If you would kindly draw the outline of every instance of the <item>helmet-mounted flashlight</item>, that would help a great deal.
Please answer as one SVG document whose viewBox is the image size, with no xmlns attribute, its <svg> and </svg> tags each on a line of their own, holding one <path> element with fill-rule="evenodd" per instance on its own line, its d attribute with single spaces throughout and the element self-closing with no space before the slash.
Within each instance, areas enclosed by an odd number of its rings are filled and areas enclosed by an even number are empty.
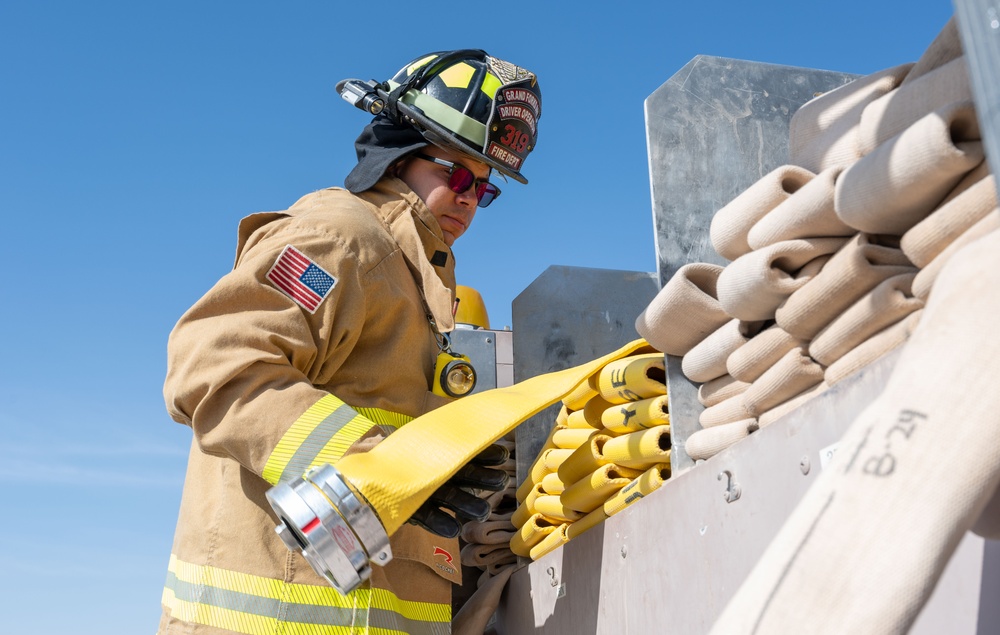
<svg viewBox="0 0 1000 635">
<path fill-rule="evenodd" d="M 383 110 L 386 104 L 376 89 L 377 84 L 373 81 L 365 82 L 355 79 L 339 81 L 336 89 L 343 99 L 349 103 L 373 115 L 379 115 Z"/>
</svg>

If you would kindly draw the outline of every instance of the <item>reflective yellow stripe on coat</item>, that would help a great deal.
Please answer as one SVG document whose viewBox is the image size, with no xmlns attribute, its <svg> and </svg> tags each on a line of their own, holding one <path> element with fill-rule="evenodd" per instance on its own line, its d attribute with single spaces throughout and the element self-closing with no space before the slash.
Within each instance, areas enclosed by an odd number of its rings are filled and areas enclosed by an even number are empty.
<svg viewBox="0 0 1000 635">
<path fill-rule="evenodd" d="M 335 635 L 353 633 L 384 635 L 406 633 L 420 635 L 447 635 L 450 631 L 451 605 L 401 600 L 388 590 L 363 588 L 343 596 L 331 587 L 297 584 L 217 568 L 186 563 L 171 555 L 162 602 L 173 618 L 249 635 Z"/>
<path fill-rule="evenodd" d="M 352 408 L 333 395 L 325 395 L 295 421 L 279 442 L 269 457 L 262 474 L 263 478 L 272 484 L 301 476 L 309 467 L 326 463 L 335 464 L 343 455 L 349 447 L 373 427 L 377 425 L 385 431 L 390 431 L 408 422 L 412 417 L 374 408 Z"/>
</svg>

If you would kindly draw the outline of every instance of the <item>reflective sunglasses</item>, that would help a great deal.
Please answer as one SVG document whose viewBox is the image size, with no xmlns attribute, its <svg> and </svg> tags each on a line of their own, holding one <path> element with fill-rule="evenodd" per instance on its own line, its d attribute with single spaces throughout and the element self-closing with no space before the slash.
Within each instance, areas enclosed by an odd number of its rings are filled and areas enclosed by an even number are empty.
<svg viewBox="0 0 1000 635">
<path fill-rule="evenodd" d="M 415 157 L 450 168 L 448 186 L 455 193 L 462 194 L 475 184 L 475 191 L 479 207 L 486 208 L 502 193 L 498 187 L 487 180 L 476 179 L 475 175 L 468 169 L 459 164 L 420 153 L 413 153 Z"/>
</svg>

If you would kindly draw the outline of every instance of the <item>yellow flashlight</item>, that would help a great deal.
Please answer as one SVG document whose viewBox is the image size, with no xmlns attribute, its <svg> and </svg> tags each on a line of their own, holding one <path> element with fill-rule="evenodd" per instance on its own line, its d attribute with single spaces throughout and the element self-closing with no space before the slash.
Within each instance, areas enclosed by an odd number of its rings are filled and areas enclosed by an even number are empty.
<svg viewBox="0 0 1000 635">
<path fill-rule="evenodd" d="M 463 355 L 453 353 L 449 351 L 443 351 L 438 355 L 434 377 L 433 392 L 441 396 L 457 398 L 470 394 L 475 388 L 477 379 L 475 370 L 469 358 Z"/>
</svg>

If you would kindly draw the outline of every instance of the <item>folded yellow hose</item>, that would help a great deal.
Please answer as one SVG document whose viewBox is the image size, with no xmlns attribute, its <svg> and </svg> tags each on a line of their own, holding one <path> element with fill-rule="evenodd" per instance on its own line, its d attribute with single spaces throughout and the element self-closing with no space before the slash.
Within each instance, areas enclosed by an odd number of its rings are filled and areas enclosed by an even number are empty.
<svg viewBox="0 0 1000 635">
<path fill-rule="evenodd" d="M 613 437 L 597 433 L 590 437 L 589 441 L 578 448 L 559 466 L 558 474 L 560 479 L 565 485 L 569 486 L 593 472 L 601 466 L 610 463 L 602 457 L 602 446 Z"/>
<path fill-rule="evenodd" d="M 651 353 L 628 357 L 610 362 L 602 368 L 598 376 L 598 389 L 601 397 L 612 404 L 624 403 L 666 394 L 666 379 L 663 353 Z"/>
<path fill-rule="evenodd" d="M 592 379 L 588 378 L 581 382 L 562 400 L 564 408 L 573 411 L 582 409 L 584 405 L 589 399 L 598 394 L 597 390 Z"/>
<path fill-rule="evenodd" d="M 598 395 L 594 395 L 586 404 L 583 409 L 584 417 L 589 424 L 593 427 L 599 429 L 604 427 L 602 417 L 605 410 L 614 405 Z"/>
<path fill-rule="evenodd" d="M 555 473 L 546 475 L 541 484 L 541 487 L 544 492 L 548 494 L 561 494 L 565 489 L 565 485 L 559 478 L 557 473 Z"/>
<path fill-rule="evenodd" d="M 530 554 L 530 549 L 555 530 L 558 525 L 550 522 L 539 514 L 535 514 L 530 517 L 518 530 L 516 534 L 511 538 L 510 545 L 510 549 L 516 554 L 523 557 L 528 557 Z"/>
<path fill-rule="evenodd" d="M 576 450 L 572 449 L 566 449 L 557 448 L 546 451 L 543 461 L 545 469 L 549 472 L 556 472 L 561 464 Z M 543 479 L 538 479 L 538 483 Z"/>
<path fill-rule="evenodd" d="M 535 502 L 538 497 L 546 494 L 541 483 L 534 483 L 530 489 L 524 500 L 517 508 L 512 516 L 511 521 L 516 527 L 520 527 L 530 516 L 536 513 L 535 506 Z"/>
<path fill-rule="evenodd" d="M 579 512 L 588 513 L 600 507 L 609 497 L 641 475 L 642 471 L 619 466 L 612 464 L 608 464 L 599 468 L 592 473 L 566 488 L 560 495 L 560 500 L 565 507 Z"/>
<path fill-rule="evenodd" d="M 670 431 L 668 426 L 660 426 L 652 429 L 630 433 L 619 437 L 612 438 L 602 446 L 602 455 L 604 459 L 619 466 L 645 469 L 657 463 L 670 463 Z"/>
<path fill-rule="evenodd" d="M 529 553 L 532 560 L 537 560 L 552 551 L 569 541 L 567 530 L 570 525 L 566 524 L 562 524 L 542 539 L 539 543 L 532 547 Z"/>
<path fill-rule="evenodd" d="M 553 436 L 553 440 L 558 448 L 569 449 L 575 449 L 587 442 L 592 434 L 598 433 L 594 428 L 568 428 L 557 428 Z"/>
<path fill-rule="evenodd" d="M 573 539 L 607 519 L 612 515 L 621 511 L 641 498 L 659 488 L 670 475 L 669 465 L 657 465 L 643 473 L 624 488 L 611 497 L 605 504 L 586 515 L 582 518 L 568 525 L 566 532 L 568 539 Z"/>
<path fill-rule="evenodd" d="M 567 427 L 577 429 L 587 429 L 592 431 L 603 427 L 599 418 L 595 420 L 587 418 L 585 410 L 576 410 L 578 411 L 573 411 L 568 414 L 566 423 Z"/>
<path fill-rule="evenodd" d="M 617 469 L 623 473 L 638 474 L 601 504 L 587 514 L 575 514 L 575 520 L 556 525 L 560 519 L 546 515 L 540 511 L 530 516 L 511 541 L 511 550 L 516 554 L 536 560 L 597 525 L 659 488 L 670 477 L 670 465 L 665 463 L 655 465 L 642 472 L 609 465 L 604 468 L 610 470 Z M 542 507 L 548 509 L 555 504 L 549 499 L 557 497 L 542 495 L 534 500 L 544 499 Z M 562 510 L 571 511 L 563 500 Z"/>
<path fill-rule="evenodd" d="M 556 471 L 559 465 L 569 454 L 563 453 L 563 449 L 557 447 L 554 441 L 556 429 L 553 429 L 535 461 L 530 467 L 528 476 L 517 489 L 515 495 L 516 500 L 521 503 L 533 488 L 543 480 L 545 476 Z"/>
<path fill-rule="evenodd" d="M 530 517 L 536 513 L 533 507 L 523 503 L 518 505 L 511 517 L 511 522 L 515 527 L 519 529 L 527 522 Z"/>
<path fill-rule="evenodd" d="M 650 468 L 610 498 L 603 504 L 603 510 L 608 516 L 612 516 L 659 488 L 670 476 L 670 465 L 657 465 Z"/>
<path fill-rule="evenodd" d="M 554 472 L 557 468 L 567 457 L 567 455 L 557 455 L 550 460 L 550 454 L 559 450 L 554 446 L 542 450 L 536 460 L 532 465 L 529 471 L 529 478 L 525 482 L 529 480 L 533 483 L 540 483 L 546 474 Z"/>
<path fill-rule="evenodd" d="M 555 426 L 566 426 L 569 412 L 566 406 L 564 404 L 557 414 L 555 422 Z"/>
<path fill-rule="evenodd" d="M 602 425 L 610 432 L 618 434 L 623 434 L 651 428 L 657 426 L 669 424 L 668 403 L 666 394 L 654 397 L 612 406 L 604 410 L 601 416 Z"/>
<path fill-rule="evenodd" d="M 533 478 L 530 472 L 529 475 L 517 488 L 515 494 L 515 498 L 519 504 L 523 503 L 528 495 L 537 483 L 533 479 Z M 545 474 L 543 474 L 541 479 L 544 479 Z"/>
<path fill-rule="evenodd" d="M 577 511 L 564 506 L 561 501 L 560 496 L 544 494 L 537 497 L 534 502 L 534 508 L 536 512 L 551 520 L 572 522 L 581 518 L 583 514 Z"/>
</svg>

